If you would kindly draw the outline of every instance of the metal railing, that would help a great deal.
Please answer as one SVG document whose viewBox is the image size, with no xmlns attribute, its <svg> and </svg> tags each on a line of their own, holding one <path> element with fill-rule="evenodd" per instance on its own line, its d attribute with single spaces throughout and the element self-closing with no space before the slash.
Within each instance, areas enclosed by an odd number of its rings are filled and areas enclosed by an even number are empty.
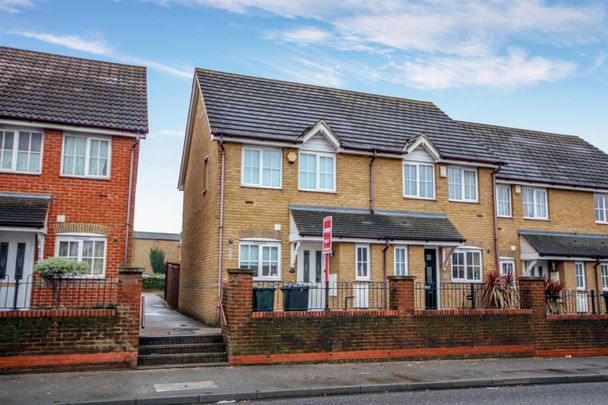
<svg viewBox="0 0 608 405">
<path fill-rule="evenodd" d="M 278 281 L 254 281 L 253 311 L 321 311 L 386 309 L 388 308 L 388 283 L 380 282 L 357 281 L 351 282 L 330 282 L 328 290 L 325 283 L 302 283 Z"/>
<path fill-rule="evenodd" d="M 46 309 L 65 308 L 80 308 L 84 309 L 99 308 L 112 308 L 116 306 L 118 294 L 118 281 L 112 279 L 90 278 L 71 278 L 47 280 L 35 275 L 29 276 L 25 279 L 14 279 L 5 274 L 0 280 L 0 310 Z"/>
<path fill-rule="evenodd" d="M 466 309 L 499 308 L 508 309 L 515 308 L 519 308 L 519 292 L 515 287 L 511 287 L 508 298 L 506 299 L 507 305 L 502 306 L 496 305 L 496 300 L 492 298 L 487 286 L 483 283 L 446 283 L 432 284 L 419 282 L 414 285 L 415 305 L 416 309 Z"/>
<path fill-rule="evenodd" d="M 556 297 L 546 296 L 547 306 L 547 312 L 550 314 L 608 314 L 608 297 L 607 292 L 600 292 L 593 290 L 564 290 Z"/>
</svg>

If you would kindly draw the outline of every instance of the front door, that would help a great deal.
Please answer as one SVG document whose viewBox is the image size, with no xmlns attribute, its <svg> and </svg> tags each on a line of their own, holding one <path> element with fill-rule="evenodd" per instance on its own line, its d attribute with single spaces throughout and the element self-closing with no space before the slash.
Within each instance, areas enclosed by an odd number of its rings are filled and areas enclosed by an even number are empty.
<svg viewBox="0 0 608 405">
<path fill-rule="evenodd" d="M 437 309 L 437 261 L 437 254 L 435 249 L 424 249 L 425 265 L 425 305 L 426 309 Z"/>
<path fill-rule="evenodd" d="M 303 244 L 301 248 L 301 253 L 299 256 L 299 261 L 298 282 L 305 284 L 309 287 L 309 291 L 308 306 L 309 310 L 323 310 L 325 307 L 325 300 L 323 270 L 324 265 L 322 252 L 320 244 Z"/>
<path fill-rule="evenodd" d="M 34 234 L 15 232 L 0 232 L 0 310 L 21 309 L 29 307 L 33 273 L 34 245 Z"/>
</svg>

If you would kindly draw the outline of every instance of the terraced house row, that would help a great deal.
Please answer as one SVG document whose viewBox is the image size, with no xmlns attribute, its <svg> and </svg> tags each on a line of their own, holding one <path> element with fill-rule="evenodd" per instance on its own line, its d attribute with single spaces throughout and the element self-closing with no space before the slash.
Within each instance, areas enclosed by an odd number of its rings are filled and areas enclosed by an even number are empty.
<svg viewBox="0 0 608 405">
<path fill-rule="evenodd" d="M 505 275 L 538 276 L 564 281 L 570 291 L 608 290 L 608 206 L 608 156 L 579 137 L 456 121 L 431 103 L 197 69 L 195 73 L 178 188 L 184 191 L 183 248 L 179 309 L 211 324 L 218 321 L 221 291 L 229 268 L 248 268 L 254 270 L 254 279 L 261 287 L 292 280 L 308 287 L 307 306 L 312 310 L 334 305 L 345 309 L 375 307 L 376 286 L 395 274 L 416 276 L 417 306 L 424 308 L 460 307 L 466 298 L 461 287 L 483 282 L 484 274 L 496 270 Z M 332 287 L 327 294 L 315 286 L 323 285 L 322 218 L 333 216 L 333 246 L 329 273 Z M 577 304 L 582 313 L 590 303 L 582 299 Z M 457 292 L 445 296 L 445 289 Z"/>
</svg>

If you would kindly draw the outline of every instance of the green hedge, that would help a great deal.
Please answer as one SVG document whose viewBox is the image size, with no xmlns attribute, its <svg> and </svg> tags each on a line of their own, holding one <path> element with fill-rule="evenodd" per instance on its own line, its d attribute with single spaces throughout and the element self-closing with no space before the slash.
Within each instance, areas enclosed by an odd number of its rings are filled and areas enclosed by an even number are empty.
<svg viewBox="0 0 608 405">
<path fill-rule="evenodd" d="M 159 275 L 144 275 L 142 282 L 143 287 L 143 291 L 160 291 L 164 290 L 165 282 L 165 277 L 164 273 Z"/>
</svg>

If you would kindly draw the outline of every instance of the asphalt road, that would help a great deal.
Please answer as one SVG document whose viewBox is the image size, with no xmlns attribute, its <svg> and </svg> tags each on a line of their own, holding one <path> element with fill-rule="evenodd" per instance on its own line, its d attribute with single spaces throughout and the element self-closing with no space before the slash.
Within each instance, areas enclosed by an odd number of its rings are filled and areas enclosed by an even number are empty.
<svg viewBox="0 0 608 405">
<path fill-rule="evenodd" d="M 255 404 L 281 405 L 285 404 L 318 405 L 381 404 L 448 404 L 452 405 L 463 404 L 469 405 L 492 404 L 521 404 L 548 405 L 573 404 L 580 405 L 591 404 L 595 405 L 608 403 L 608 383 L 584 383 L 581 384 L 545 385 L 469 389 L 426 391 L 344 396 L 332 396 L 326 397 L 268 401 L 256 401 Z"/>
</svg>

